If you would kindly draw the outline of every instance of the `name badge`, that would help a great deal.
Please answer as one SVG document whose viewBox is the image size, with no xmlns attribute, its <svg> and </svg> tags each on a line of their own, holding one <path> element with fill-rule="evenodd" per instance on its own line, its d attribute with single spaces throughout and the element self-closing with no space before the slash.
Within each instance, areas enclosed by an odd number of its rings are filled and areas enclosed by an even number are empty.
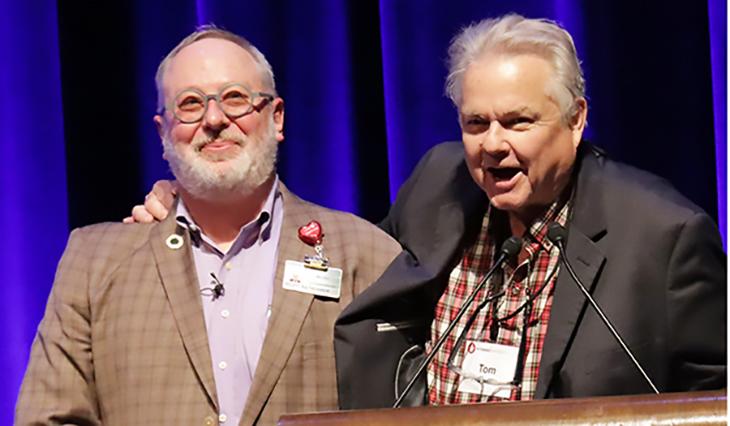
<svg viewBox="0 0 730 426">
<path fill-rule="evenodd" d="M 291 260 L 286 260 L 283 281 L 283 288 L 285 289 L 336 299 L 340 297 L 341 286 L 342 270 L 337 268 L 330 267 L 325 270 L 310 268 L 306 267 L 304 263 Z"/>
<path fill-rule="evenodd" d="M 506 398 L 510 397 L 512 387 L 509 385 L 514 379 L 517 364 L 519 347 L 478 341 L 467 341 L 464 360 L 461 369 L 463 373 L 460 379 L 458 391 L 462 392 Z"/>
</svg>

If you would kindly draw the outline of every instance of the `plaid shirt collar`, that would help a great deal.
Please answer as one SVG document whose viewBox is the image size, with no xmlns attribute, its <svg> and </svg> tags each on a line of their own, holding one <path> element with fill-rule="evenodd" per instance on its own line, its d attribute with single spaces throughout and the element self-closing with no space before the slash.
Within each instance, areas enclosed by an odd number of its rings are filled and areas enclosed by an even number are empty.
<svg viewBox="0 0 730 426">
<path fill-rule="evenodd" d="M 558 199 L 548 206 L 548 208 L 529 225 L 522 236 L 524 247 L 529 254 L 529 258 L 533 259 L 539 249 L 544 249 L 547 253 L 551 251 L 554 245 L 547 236 L 548 226 L 551 222 L 556 222 L 565 227 L 572 203 L 570 201 L 571 189 L 568 187 Z M 496 209 L 490 204 L 485 213 L 485 220 L 487 223 L 487 237 L 488 241 L 501 244 L 504 240 L 510 236 L 508 213 L 504 211 Z M 514 260 L 510 263 L 514 266 L 516 261 Z"/>
<path fill-rule="evenodd" d="M 562 227 L 566 225 L 570 203 L 566 197 L 562 197 L 552 203 L 544 213 L 533 221 L 522 237 L 524 241 L 524 247 L 529 254 L 530 258 L 534 258 L 538 250 L 543 249 L 545 252 L 550 253 L 554 245 L 547 236 L 549 223 L 558 222 Z"/>
</svg>

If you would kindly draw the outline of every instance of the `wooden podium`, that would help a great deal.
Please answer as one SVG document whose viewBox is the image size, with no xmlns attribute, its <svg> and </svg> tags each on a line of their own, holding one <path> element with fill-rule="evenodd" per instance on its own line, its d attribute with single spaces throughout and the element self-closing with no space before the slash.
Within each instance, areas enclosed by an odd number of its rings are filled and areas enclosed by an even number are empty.
<svg viewBox="0 0 730 426">
<path fill-rule="evenodd" d="M 637 424 L 648 425 L 727 425 L 726 390 L 682 393 L 668 393 L 664 394 L 545 400 L 433 407 L 347 411 L 290 415 L 281 416 L 278 426 L 328 425 L 376 426 L 474 425 L 491 424 L 538 425 L 573 425 L 596 424 L 627 425 Z"/>
</svg>

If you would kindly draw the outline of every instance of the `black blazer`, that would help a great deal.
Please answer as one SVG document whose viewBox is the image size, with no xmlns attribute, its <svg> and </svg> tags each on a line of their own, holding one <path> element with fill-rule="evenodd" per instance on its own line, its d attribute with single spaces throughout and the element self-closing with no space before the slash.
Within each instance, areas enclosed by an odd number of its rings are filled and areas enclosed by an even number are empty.
<svg viewBox="0 0 730 426">
<path fill-rule="evenodd" d="M 573 209 L 568 226 L 567 255 L 577 272 L 661 392 L 716 388 L 726 387 L 726 260 L 717 228 L 706 214 L 659 177 L 607 159 L 602 152 L 583 141 L 574 170 L 575 191 Z M 421 345 L 429 339 L 434 307 L 463 251 L 476 237 L 489 200 L 468 174 L 461 143 L 443 143 L 428 151 L 402 189 L 382 227 L 399 241 L 404 249 L 379 279 L 344 310 L 335 324 L 335 345 L 340 405 L 343 409 L 386 407 L 393 405 L 395 368 L 402 353 L 413 345 Z M 541 361 L 535 398 L 579 397 L 652 392 L 562 267 L 559 272 Z"/>
</svg>

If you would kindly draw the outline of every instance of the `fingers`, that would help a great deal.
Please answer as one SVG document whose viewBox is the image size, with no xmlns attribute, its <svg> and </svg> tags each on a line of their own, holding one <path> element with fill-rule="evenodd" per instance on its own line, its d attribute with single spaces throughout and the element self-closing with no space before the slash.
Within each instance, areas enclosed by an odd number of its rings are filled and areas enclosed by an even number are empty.
<svg viewBox="0 0 730 426">
<path fill-rule="evenodd" d="M 156 197 L 165 209 L 168 210 L 172 207 L 177 190 L 174 182 L 169 181 L 165 180 L 161 180 L 156 182 L 153 186 L 151 193 L 151 198 Z M 168 213 L 165 211 L 165 217 Z"/>
<path fill-rule="evenodd" d="M 145 209 L 145 214 L 150 215 L 153 219 L 160 220 L 160 221 L 166 218 L 169 212 L 169 209 L 159 197 L 156 194 L 152 193 L 146 197 L 145 201 L 144 206 L 139 206 Z M 170 198 L 169 204 L 171 207 L 173 198 Z"/>
<path fill-rule="evenodd" d="M 134 222 L 143 223 L 152 223 L 156 218 L 146 210 L 145 206 L 141 205 L 136 205 L 132 210 L 132 218 Z M 126 218 L 124 223 L 130 223 L 126 222 Z"/>
<path fill-rule="evenodd" d="M 177 194 L 177 183 L 174 181 L 160 180 L 154 184 L 151 192 L 145 196 L 145 200 L 144 205 L 137 205 L 132 210 L 132 215 L 123 219 L 123 223 L 150 223 L 156 220 L 160 221 L 166 218 Z"/>
</svg>

